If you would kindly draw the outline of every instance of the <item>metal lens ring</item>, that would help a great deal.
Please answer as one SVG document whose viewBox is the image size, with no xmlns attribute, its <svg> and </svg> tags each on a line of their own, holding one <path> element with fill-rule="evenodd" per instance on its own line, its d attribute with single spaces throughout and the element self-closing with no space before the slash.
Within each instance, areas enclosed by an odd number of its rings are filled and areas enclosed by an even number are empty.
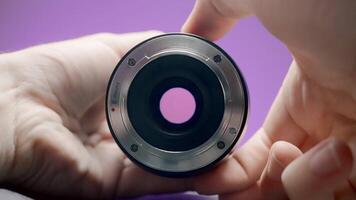
<svg viewBox="0 0 356 200">
<path fill-rule="evenodd" d="M 107 120 L 112 134 L 117 143 L 125 154 L 134 162 L 147 170 L 163 176 L 187 176 L 196 174 L 212 166 L 229 154 L 238 140 L 240 139 L 245 128 L 248 111 L 248 97 L 246 84 L 237 66 L 229 56 L 223 50 L 213 43 L 197 36 L 179 33 L 174 33 L 153 37 L 137 45 L 121 59 L 111 76 L 107 90 L 106 103 Z M 167 90 L 178 87 L 186 89 L 193 95 L 196 103 L 196 110 L 189 120 L 179 124 L 173 123 L 165 119 L 160 111 L 159 100 Z"/>
</svg>

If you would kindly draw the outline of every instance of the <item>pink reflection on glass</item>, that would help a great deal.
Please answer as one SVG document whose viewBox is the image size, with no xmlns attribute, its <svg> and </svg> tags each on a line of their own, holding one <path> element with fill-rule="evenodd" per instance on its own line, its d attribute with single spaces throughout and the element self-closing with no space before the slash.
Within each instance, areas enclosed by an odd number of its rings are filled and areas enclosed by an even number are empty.
<svg viewBox="0 0 356 200">
<path fill-rule="evenodd" d="M 195 111 L 196 107 L 196 104 L 194 96 L 187 90 L 183 88 L 177 87 L 168 90 L 163 94 L 160 100 L 160 110 L 164 118 L 168 121 L 175 124 L 181 124 L 188 121 L 193 115 Z"/>
</svg>

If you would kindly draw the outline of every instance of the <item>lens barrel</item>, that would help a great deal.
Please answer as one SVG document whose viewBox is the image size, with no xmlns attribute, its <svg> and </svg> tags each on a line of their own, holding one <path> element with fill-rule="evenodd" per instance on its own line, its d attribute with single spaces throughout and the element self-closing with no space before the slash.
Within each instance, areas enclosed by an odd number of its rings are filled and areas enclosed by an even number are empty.
<svg viewBox="0 0 356 200">
<path fill-rule="evenodd" d="M 122 150 L 133 162 L 147 170 L 162 176 L 179 177 L 194 175 L 213 166 L 229 154 L 242 135 L 246 126 L 249 105 L 247 87 L 240 71 L 230 56 L 214 43 L 194 35 L 179 33 L 172 33 L 157 36 L 144 41 L 133 48 L 122 58 L 111 75 L 107 90 L 106 101 L 106 112 L 109 128 L 115 140 Z M 182 88 L 190 92 L 194 97 L 196 105 L 195 111 L 191 118 L 183 123 L 179 124 L 172 123 L 165 118 L 160 111 L 160 100 L 163 94 L 173 88 Z"/>
</svg>

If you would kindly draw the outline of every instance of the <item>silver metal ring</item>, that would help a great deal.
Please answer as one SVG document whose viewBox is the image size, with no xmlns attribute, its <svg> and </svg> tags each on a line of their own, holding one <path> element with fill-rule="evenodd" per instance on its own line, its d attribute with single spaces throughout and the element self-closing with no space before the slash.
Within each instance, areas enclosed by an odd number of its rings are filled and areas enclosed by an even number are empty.
<svg viewBox="0 0 356 200">
<path fill-rule="evenodd" d="M 213 43 L 194 35 L 176 33 L 171 34 L 166 34 L 151 38 L 137 45 L 124 56 L 120 61 L 112 74 L 108 85 L 106 101 L 106 107 L 107 119 L 110 129 L 115 140 L 126 155 L 134 162 L 152 172 L 165 176 L 184 176 L 198 173 L 212 166 L 227 156 L 237 142 L 242 137 L 246 124 L 248 109 L 248 93 L 246 85 L 241 73 L 237 66 L 229 56 L 223 50 Z M 212 136 L 202 144 L 194 148 L 182 151 L 173 151 L 159 148 L 144 140 L 133 125 L 128 112 L 128 95 L 130 91 L 130 87 L 135 78 L 147 65 L 153 61 L 169 55 L 181 55 L 193 58 L 205 64 L 205 67 L 212 71 L 218 80 L 223 92 L 224 108 L 222 118 L 219 125 Z M 150 117 L 142 114 L 142 118 Z"/>
</svg>

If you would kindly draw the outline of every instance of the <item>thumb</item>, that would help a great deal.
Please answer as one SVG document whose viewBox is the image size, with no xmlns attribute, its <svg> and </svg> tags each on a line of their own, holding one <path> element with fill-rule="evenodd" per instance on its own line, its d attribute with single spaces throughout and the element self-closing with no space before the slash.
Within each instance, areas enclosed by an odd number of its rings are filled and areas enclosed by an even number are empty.
<svg viewBox="0 0 356 200">
<path fill-rule="evenodd" d="M 303 154 L 297 147 L 290 143 L 283 141 L 276 141 L 272 146 L 268 156 L 268 160 L 260 179 L 257 183 L 243 191 L 238 191 L 238 190 L 234 193 L 220 194 L 220 200 L 263 200 L 261 199 L 267 200 L 272 199 L 270 200 L 286 199 L 286 194 L 283 187 L 281 180 L 281 175 L 284 169 L 294 160 L 299 156 Z"/>
<path fill-rule="evenodd" d="M 182 28 L 182 32 L 189 32 L 195 34 L 200 35 L 207 38 L 211 40 L 215 40 L 221 37 L 228 31 L 229 31 L 238 19 L 250 14 L 252 10 L 254 0 L 197 0 L 192 12 Z"/>
<path fill-rule="evenodd" d="M 352 154 L 350 148 L 344 143 L 335 139 L 329 139 L 321 143 L 293 162 L 286 168 L 282 175 L 282 181 L 285 189 L 290 199 L 293 200 L 302 199 L 325 200 L 334 198 L 334 193 L 348 178 L 351 172 L 352 166 Z"/>
</svg>

